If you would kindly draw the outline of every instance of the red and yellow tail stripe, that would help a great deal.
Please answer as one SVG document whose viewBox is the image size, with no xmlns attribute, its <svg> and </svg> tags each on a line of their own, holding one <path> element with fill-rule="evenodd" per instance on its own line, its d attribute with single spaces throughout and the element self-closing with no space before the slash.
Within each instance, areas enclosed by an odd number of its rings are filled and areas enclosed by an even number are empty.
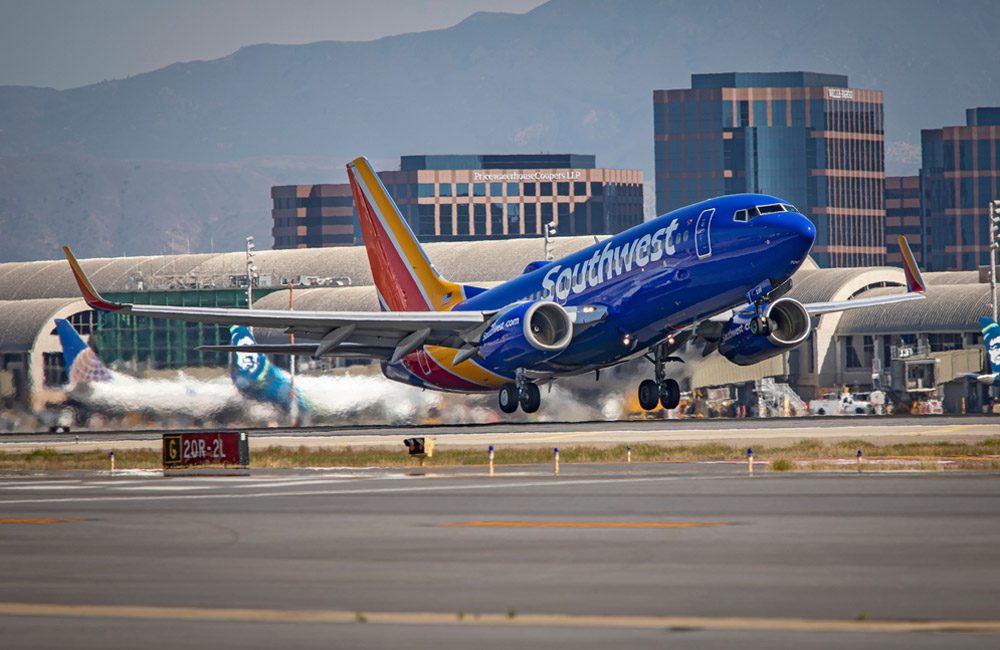
<svg viewBox="0 0 1000 650">
<path fill-rule="evenodd" d="M 347 165 L 348 173 L 370 264 L 377 289 L 387 308 L 393 311 L 448 311 L 464 299 L 461 285 L 444 280 L 433 267 L 407 223 L 366 158 L 359 157 Z"/>
<path fill-rule="evenodd" d="M 103 311 L 118 311 L 125 309 L 126 305 L 118 304 L 109 302 L 103 299 L 93 286 L 84 273 L 79 263 L 68 247 L 63 246 L 63 249 L 68 261 L 75 280 L 79 287 L 85 301 L 91 308 Z"/>
<path fill-rule="evenodd" d="M 913 292 L 925 292 L 927 287 L 905 236 L 899 235 L 898 240 L 902 255 L 903 267 L 904 272 L 907 282 L 908 291 Z"/>
</svg>

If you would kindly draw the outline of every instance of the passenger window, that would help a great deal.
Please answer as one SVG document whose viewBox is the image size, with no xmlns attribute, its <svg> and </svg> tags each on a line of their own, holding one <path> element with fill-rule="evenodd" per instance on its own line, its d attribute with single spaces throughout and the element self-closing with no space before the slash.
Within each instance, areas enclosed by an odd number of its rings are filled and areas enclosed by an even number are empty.
<svg viewBox="0 0 1000 650">
<path fill-rule="evenodd" d="M 747 213 L 747 209 L 742 209 L 735 212 L 734 217 L 734 221 L 739 222 L 744 222 L 744 223 L 748 221 Z"/>
</svg>

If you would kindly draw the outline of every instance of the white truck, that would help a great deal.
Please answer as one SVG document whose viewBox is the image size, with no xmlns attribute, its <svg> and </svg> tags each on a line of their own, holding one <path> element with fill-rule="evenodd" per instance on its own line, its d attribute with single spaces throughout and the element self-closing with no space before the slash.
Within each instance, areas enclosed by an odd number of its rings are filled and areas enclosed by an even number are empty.
<svg viewBox="0 0 1000 650">
<path fill-rule="evenodd" d="M 809 401 L 809 412 L 813 415 L 867 415 L 873 412 L 872 405 L 866 393 L 856 393 L 844 392 L 839 394 L 835 393 L 824 394 L 821 398 Z"/>
</svg>

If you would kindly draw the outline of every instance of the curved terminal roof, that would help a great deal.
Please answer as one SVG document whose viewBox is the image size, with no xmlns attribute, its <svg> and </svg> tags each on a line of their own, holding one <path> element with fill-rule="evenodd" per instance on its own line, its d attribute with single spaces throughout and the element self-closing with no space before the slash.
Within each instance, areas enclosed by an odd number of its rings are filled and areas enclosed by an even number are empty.
<svg viewBox="0 0 1000 650">
<path fill-rule="evenodd" d="M 894 267 L 858 267 L 854 268 L 810 269 L 802 268 L 792 276 L 792 289 L 788 295 L 804 303 L 847 299 L 876 286 L 901 286 L 905 284 L 905 277 L 902 270 Z"/>
<path fill-rule="evenodd" d="M 4 314 L 0 321 L 0 350 L 6 353 L 17 352 L 25 352 L 31 350 L 34 346 L 40 330 L 47 327 L 54 328 L 53 319 L 89 309 L 81 298 L 52 298 L 21 301 L 0 301 L 0 314 Z"/>
<path fill-rule="evenodd" d="M 923 272 L 924 281 L 929 285 L 937 284 L 942 285 L 969 284 L 975 284 L 980 282 L 979 271 L 946 271 L 942 272 Z"/>
<path fill-rule="evenodd" d="M 868 334 L 975 332 L 980 330 L 978 319 L 991 313 L 989 284 L 928 285 L 925 300 L 900 303 L 885 309 L 861 309 L 844 312 L 837 327 L 837 335 Z M 869 295 L 881 295 L 892 290 L 879 289 L 871 291 Z"/>
<path fill-rule="evenodd" d="M 245 252 L 225 253 L 88 259 L 81 261 L 83 268 L 99 291 L 107 293 L 137 291 L 141 285 L 145 290 L 160 290 L 233 287 L 231 278 L 245 276 Z M 432 243 L 424 246 L 428 256 L 444 276 L 457 282 L 478 283 L 518 276 L 528 262 L 545 258 L 542 238 L 518 239 Z M 372 285 L 372 278 L 364 246 L 256 251 L 255 263 L 261 276 L 269 276 L 273 285 L 279 285 L 283 279 L 302 276 L 325 278 L 350 278 L 352 285 Z M 78 296 L 79 292 L 65 260 L 0 264 L 0 300 L 11 300 Z M 553 238 L 552 249 L 555 258 L 561 257 L 595 242 L 592 236 Z"/>
</svg>

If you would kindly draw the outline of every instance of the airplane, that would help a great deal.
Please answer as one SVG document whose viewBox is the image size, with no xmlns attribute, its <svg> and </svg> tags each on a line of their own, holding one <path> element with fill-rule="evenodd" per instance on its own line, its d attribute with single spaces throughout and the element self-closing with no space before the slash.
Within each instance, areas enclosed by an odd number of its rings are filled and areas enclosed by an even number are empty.
<svg viewBox="0 0 1000 650">
<path fill-rule="evenodd" d="M 395 383 L 386 381 L 383 377 L 357 376 L 317 377 L 302 375 L 295 377 L 294 392 L 290 373 L 272 363 L 262 351 L 273 346 L 259 345 L 248 327 L 240 325 L 230 325 L 231 346 L 222 346 L 234 350 L 229 372 L 234 385 L 245 398 L 277 406 L 298 424 L 306 423 L 314 417 L 329 419 L 363 415 L 380 416 L 392 422 L 412 421 L 414 417 L 424 415 L 440 401 L 435 396 L 401 394 Z M 217 350 L 219 346 L 199 346 L 199 350 Z M 294 410 L 292 399 L 293 392 L 295 399 Z"/>
<path fill-rule="evenodd" d="M 88 410 L 113 415 L 140 413 L 156 417 L 168 416 L 189 419 L 228 419 L 243 413 L 242 399 L 229 381 L 200 381 L 181 376 L 169 379 L 140 379 L 109 370 L 69 322 L 63 319 L 54 319 L 56 331 L 59 338 L 68 379 L 67 390 L 69 399 Z"/>
<path fill-rule="evenodd" d="M 675 210 L 557 260 L 530 262 L 519 277 L 490 289 L 451 282 L 438 273 L 368 160 L 360 156 L 346 167 L 382 312 L 253 310 L 112 303 L 101 297 L 67 247 L 63 248 L 85 301 L 94 309 L 184 321 L 278 328 L 296 335 L 297 344 L 243 349 L 247 351 L 379 359 L 385 376 L 421 388 L 461 392 L 496 392 L 501 411 L 535 413 L 542 403 L 539 386 L 565 376 L 594 372 L 644 356 L 653 366 L 652 378 L 639 382 L 638 399 L 643 409 L 677 407 L 680 396 L 678 381 L 667 376 L 667 364 L 680 360 L 672 354 L 691 338 L 704 340 L 706 353 L 717 351 L 735 364 L 750 365 L 797 346 L 810 336 L 813 316 L 849 309 L 888 305 L 924 297 L 925 285 L 905 238 L 900 238 L 907 288 L 905 293 L 807 305 L 786 296 L 792 275 L 806 259 L 816 236 L 815 226 L 790 203 L 762 193 L 721 196 Z"/>
<path fill-rule="evenodd" d="M 303 396 L 301 390 L 294 392 L 295 402 L 294 408 L 292 402 L 293 390 L 291 377 L 289 373 L 270 362 L 264 354 L 257 352 L 245 352 L 240 350 L 256 346 L 256 341 L 249 328 L 239 325 L 231 325 L 229 329 L 232 345 L 237 349 L 232 354 L 233 358 L 230 367 L 230 376 L 234 385 L 240 393 L 246 397 L 257 401 L 274 404 L 289 414 L 294 410 L 293 419 L 297 419 L 308 413 L 310 406 Z"/>
<path fill-rule="evenodd" d="M 1000 386 L 1000 324 L 988 317 L 980 317 L 979 324 L 982 329 L 988 362 L 992 372 L 984 374 L 974 373 L 963 373 L 961 377 L 975 379 L 980 383 L 991 386 Z"/>
</svg>

